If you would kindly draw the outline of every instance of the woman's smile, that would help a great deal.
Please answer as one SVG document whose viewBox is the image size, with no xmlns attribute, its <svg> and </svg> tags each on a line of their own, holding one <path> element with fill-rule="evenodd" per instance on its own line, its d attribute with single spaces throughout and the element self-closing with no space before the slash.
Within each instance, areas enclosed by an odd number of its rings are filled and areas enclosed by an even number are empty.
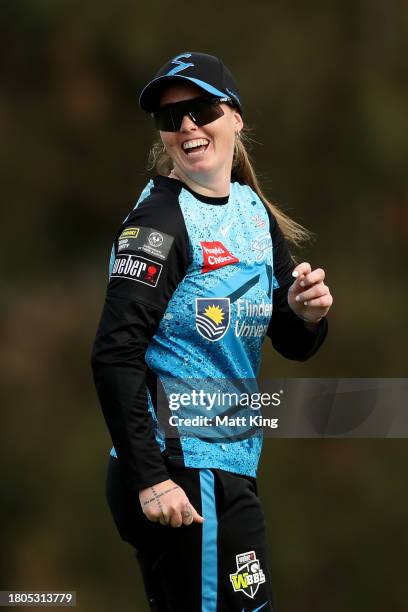
<svg viewBox="0 0 408 612">
<path fill-rule="evenodd" d="M 209 140 L 205 138 L 194 138 L 189 140 L 184 141 L 181 145 L 184 153 L 189 157 L 195 157 L 203 155 L 207 150 L 210 144 Z"/>
</svg>

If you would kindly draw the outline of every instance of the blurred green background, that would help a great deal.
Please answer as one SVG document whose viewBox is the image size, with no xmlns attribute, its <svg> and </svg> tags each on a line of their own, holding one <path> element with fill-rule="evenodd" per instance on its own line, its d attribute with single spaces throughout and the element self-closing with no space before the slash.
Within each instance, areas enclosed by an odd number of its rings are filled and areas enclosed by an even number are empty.
<svg viewBox="0 0 408 612">
<path fill-rule="evenodd" d="M 0 590 L 76 590 L 80 612 L 147 612 L 140 576 L 130 548 L 118 538 L 104 496 L 105 470 L 111 443 L 92 385 L 89 357 L 104 298 L 110 249 L 114 235 L 148 178 L 145 172 L 148 148 L 155 135 L 150 119 L 137 108 L 138 92 L 166 60 L 184 50 L 206 51 L 222 57 L 239 82 L 247 124 L 254 129 L 252 154 L 266 193 L 318 237 L 297 256 L 325 269 L 334 304 L 329 315 L 330 333 L 324 347 L 306 364 L 286 361 L 265 345 L 262 375 L 284 377 L 403 377 L 407 375 L 406 274 L 408 226 L 408 87 L 407 76 L 408 4 L 402 0 L 340 0 L 189 3 L 75 0 L 1 0 L 0 168 L 2 189 L 1 328 L 1 419 Z M 408 454 L 406 440 L 267 440 L 258 479 L 268 521 L 271 564 L 279 612 L 407 611 L 406 559 L 408 554 L 406 465 Z"/>
</svg>

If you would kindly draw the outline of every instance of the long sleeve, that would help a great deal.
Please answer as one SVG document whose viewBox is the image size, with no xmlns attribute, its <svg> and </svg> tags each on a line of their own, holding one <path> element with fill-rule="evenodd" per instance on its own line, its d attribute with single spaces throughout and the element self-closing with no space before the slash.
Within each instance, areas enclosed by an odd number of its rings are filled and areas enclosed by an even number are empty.
<svg viewBox="0 0 408 612">
<path fill-rule="evenodd" d="M 188 238 L 183 217 L 176 198 L 165 197 L 159 192 L 148 197 L 131 213 L 117 235 L 114 247 L 114 259 L 102 314 L 93 347 L 91 361 L 95 384 L 104 417 L 118 457 L 126 470 L 130 486 L 136 491 L 170 478 L 154 434 L 154 423 L 148 408 L 145 354 L 149 344 L 156 332 L 171 297 L 184 276 L 189 261 Z"/>
<path fill-rule="evenodd" d="M 273 292 L 273 311 L 267 334 L 271 339 L 273 347 L 286 358 L 299 361 L 305 361 L 314 355 L 325 340 L 328 330 L 327 318 L 323 317 L 313 330 L 308 329 L 304 321 L 293 312 L 288 303 L 287 296 L 289 288 L 294 282 L 292 272 L 296 266 L 290 254 L 287 242 L 275 218 L 267 208 L 270 221 L 270 228 L 273 246 L 274 274 L 279 286 Z"/>
</svg>

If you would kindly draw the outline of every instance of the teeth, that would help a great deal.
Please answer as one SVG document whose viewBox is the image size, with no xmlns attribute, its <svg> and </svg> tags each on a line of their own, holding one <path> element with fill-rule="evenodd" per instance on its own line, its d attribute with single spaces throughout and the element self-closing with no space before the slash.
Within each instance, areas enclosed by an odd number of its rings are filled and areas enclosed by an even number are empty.
<svg viewBox="0 0 408 612">
<path fill-rule="evenodd" d="M 191 140 L 186 142 L 182 145 L 184 150 L 200 146 L 206 145 L 210 142 L 206 139 L 197 139 L 195 140 Z"/>
</svg>

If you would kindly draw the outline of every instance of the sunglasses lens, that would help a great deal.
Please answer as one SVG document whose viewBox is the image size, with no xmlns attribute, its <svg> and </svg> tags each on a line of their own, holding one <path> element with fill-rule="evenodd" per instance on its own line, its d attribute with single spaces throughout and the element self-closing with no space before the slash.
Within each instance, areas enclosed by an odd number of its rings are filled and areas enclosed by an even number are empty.
<svg viewBox="0 0 408 612">
<path fill-rule="evenodd" d="M 191 112 L 191 116 L 194 122 L 200 127 L 210 123 L 222 116 L 224 112 L 217 100 L 215 101 L 210 101 L 200 100 L 196 102 L 195 107 Z"/>
<path fill-rule="evenodd" d="M 172 111 L 169 107 L 171 106 L 169 105 L 166 107 L 164 107 L 155 112 L 154 115 L 155 124 L 157 129 L 163 131 L 168 131 L 173 132 L 178 131 L 179 128 L 175 125 Z"/>
<path fill-rule="evenodd" d="M 157 130 L 173 132 L 179 131 L 184 117 L 187 114 L 195 124 L 200 127 L 212 122 L 221 117 L 224 113 L 219 103 L 219 99 L 201 99 L 203 98 L 189 101 L 165 105 L 153 114 Z"/>
</svg>

